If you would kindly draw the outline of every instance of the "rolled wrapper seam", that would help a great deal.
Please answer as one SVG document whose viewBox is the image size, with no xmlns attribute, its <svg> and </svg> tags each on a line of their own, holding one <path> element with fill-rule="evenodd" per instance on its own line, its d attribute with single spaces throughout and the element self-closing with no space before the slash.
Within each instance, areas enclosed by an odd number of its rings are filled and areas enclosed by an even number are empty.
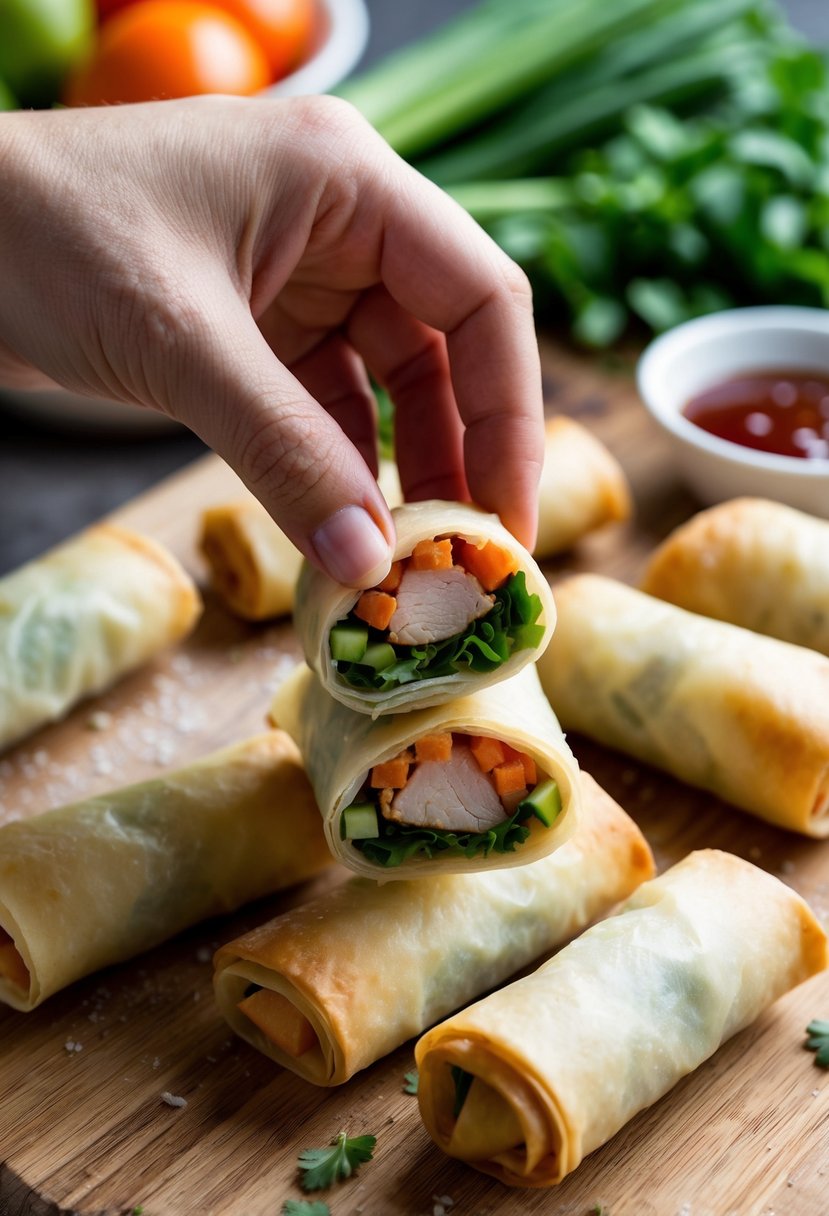
<svg viewBox="0 0 829 1216">
<path fill-rule="evenodd" d="M 523 867 L 489 874 L 448 875 L 382 887 L 365 879 L 354 879 L 312 902 L 279 917 L 221 948 L 215 956 L 214 986 L 219 1009 L 235 1032 L 280 1064 L 319 1085 L 338 1085 L 440 1018 L 571 936 L 628 894 L 653 873 L 653 860 L 644 838 L 630 819 L 587 774 L 580 774 L 586 812 L 572 840 L 550 856 Z M 285 998 L 313 1028 L 313 1044 L 294 1056 L 256 1025 L 239 1006 L 251 983 Z"/>
<path fill-rule="evenodd" d="M 193 582 L 168 551 L 149 539 L 112 524 L 99 524 L 0 580 L 0 748 L 66 713 L 79 699 L 100 691 L 190 631 L 201 612 L 201 602 Z"/>
<path fill-rule="evenodd" d="M 270 710 L 271 721 L 292 736 L 300 748 L 323 817 L 326 837 L 333 856 L 354 872 L 382 881 L 458 871 L 463 873 L 522 865 L 545 855 L 561 845 L 575 830 L 580 812 L 580 793 L 577 764 L 541 689 L 534 667 L 526 668 L 501 686 L 484 688 L 441 705 L 376 720 L 354 712 L 331 698 L 307 667 L 299 668 L 277 691 Z M 533 819 L 529 837 L 513 851 L 469 858 L 463 856 L 409 857 L 395 868 L 385 868 L 370 860 L 348 840 L 341 838 L 340 815 L 351 804 L 373 767 L 393 758 L 420 738 L 435 732 L 455 731 L 497 738 L 531 757 L 542 771 L 557 782 L 561 798 L 561 810 L 550 828 Z"/>
<path fill-rule="evenodd" d="M 172 774 L 0 827 L 0 999 L 22 1012 L 36 1007 L 49 995 L 91 972 L 144 951 L 197 922 L 308 878 L 331 863 L 314 799 L 295 746 L 285 733 L 274 731 L 223 750 Z"/>
<path fill-rule="evenodd" d="M 565 728 L 575 730 L 665 770 L 775 824 L 815 837 L 829 837 L 829 659 L 815 652 L 682 610 L 607 578 L 581 574 L 557 586 L 558 626 L 550 647 L 538 664 L 544 690 Z"/>
<path fill-rule="evenodd" d="M 497 517 L 465 504 L 430 501 L 403 505 L 392 512 L 398 537 L 393 560 L 409 557 L 418 542 L 444 537 L 460 537 L 474 545 L 492 543 L 515 557 L 519 571 L 525 572 L 527 590 L 541 599 L 541 613 L 537 623 L 545 628 L 539 644 L 515 650 L 491 672 L 475 671 L 466 668 L 447 675 L 404 683 L 385 692 L 370 688 L 349 686 L 336 671 L 330 652 L 330 630 L 354 608 L 360 593 L 344 587 L 305 562 L 297 585 L 294 619 L 308 665 L 315 671 L 329 694 L 353 710 L 376 717 L 435 705 L 505 680 L 539 657 L 548 644 L 555 625 L 555 608 L 548 582 L 532 557 L 501 524 Z"/>
<path fill-rule="evenodd" d="M 643 1108 L 651 1104 L 780 996 L 827 965 L 827 936 L 804 901 L 783 883 L 739 858 L 713 850 L 695 853 L 636 892 L 618 914 L 593 927 L 531 975 L 483 999 L 427 1033 L 416 1046 L 421 1116 L 432 1138 L 443 1150 L 512 1185 L 538 1187 L 556 1184 Z M 458 1113 L 452 1068 L 463 1070 L 472 1080 Z"/>
</svg>

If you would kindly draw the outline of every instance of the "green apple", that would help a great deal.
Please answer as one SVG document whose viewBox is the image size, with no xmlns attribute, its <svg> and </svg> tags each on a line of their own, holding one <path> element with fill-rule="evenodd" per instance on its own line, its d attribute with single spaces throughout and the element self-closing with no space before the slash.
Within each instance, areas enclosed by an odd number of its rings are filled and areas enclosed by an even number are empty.
<svg viewBox="0 0 829 1216">
<path fill-rule="evenodd" d="M 48 105 L 59 99 L 61 85 L 68 68 L 90 48 L 95 28 L 95 13 L 93 0 L 0 0 L 0 76 L 24 105 Z"/>
</svg>

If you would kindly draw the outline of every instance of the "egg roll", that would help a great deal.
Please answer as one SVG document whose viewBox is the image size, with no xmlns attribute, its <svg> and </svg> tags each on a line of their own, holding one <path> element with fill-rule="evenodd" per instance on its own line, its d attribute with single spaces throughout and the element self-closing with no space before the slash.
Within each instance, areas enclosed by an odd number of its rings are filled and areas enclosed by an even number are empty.
<svg viewBox="0 0 829 1216">
<path fill-rule="evenodd" d="M 743 498 L 725 502 L 700 513 L 674 531 L 650 557 L 642 582 L 643 591 L 687 609 L 829 655 L 829 522 L 768 500 Z"/>
<path fill-rule="evenodd" d="M 0 1000 L 20 1011 L 32 1010 L 53 993 L 92 972 L 145 951 L 199 921 L 294 884 L 317 873 L 330 863 L 319 814 L 295 744 L 283 732 L 273 731 L 215 753 L 176 772 L 0 827 Z"/>
<path fill-rule="evenodd" d="M 555 853 L 529 865 L 490 874 L 454 874 L 386 886 L 358 877 L 308 904 L 284 914 L 221 948 L 215 956 L 214 988 L 220 1011 L 236 1033 L 277 1062 L 318 1085 L 337 1085 L 579 931 L 653 875 L 653 857 L 639 829 L 589 775 L 580 774 L 585 813 L 573 838 Z"/>
<path fill-rule="evenodd" d="M 487 997 L 429 1031 L 416 1045 L 420 1113 L 428 1132 L 443 1151 L 512 1186 L 541 1187 L 557 1184 L 634 1116 L 710 1057 L 723 1042 L 756 1019 L 773 1001 L 827 965 L 826 935 L 806 903 L 785 884 L 741 859 L 712 849 L 693 853 L 657 879 L 642 885 L 617 914 L 593 927 L 532 974 Z"/>
<path fill-rule="evenodd" d="M 293 611 L 295 587 L 303 558 L 255 497 L 249 494 L 237 500 L 213 506 L 202 514 L 200 548 L 207 562 L 214 590 L 233 613 L 251 621 L 267 620 Z M 548 419 L 545 430 L 545 458 L 538 494 L 538 535 L 533 555 L 542 561 L 573 546 L 582 537 L 608 523 L 629 518 L 632 503 L 627 480 L 618 462 L 591 431 L 564 415 Z M 396 464 L 387 460 L 380 460 L 378 483 L 390 507 L 399 506 L 403 500 Z"/>
<path fill-rule="evenodd" d="M 575 830 L 580 800 L 577 765 L 531 666 L 496 688 L 485 688 L 441 706 L 374 720 L 334 701 L 304 665 L 278 688 L 270 713 L 272 722 L 288 732 L 298 744 L 322 814 L 328 845 L 336 859 L 356 873 L 383 880 L 514 866 L 538 859 L 562 844 Z"/>
<path fill-rule="evenodd" d="M 829 837 L 829 659 L 816 652 L 685 611 L 607 578 L 584 574 L 557 585 L 558 625 L 552 644 L 538 665 L 543 687 L 564 728 L 581 732 L 704 789 L 769 822 L 814 837 Z"/>
<path fill-rule="evenodd" d="M 168 551 L 150 539 L 111 524 L 98 524 L 0 580 L 0 747 L 4 747 L 41 726 L 62 717 L 82 698 L 100 691 L 191 631 L 202 609 L 194 583 Z"/>
<path fill-rule="evenodd" d="M 391 572 L 377 587 L 361 592 L 345 587 L 305 562 L 297 586 L 294 620 L 307 661 L 331 696 L 352 709 L 375 717 L 432 706 L 506 679 L 537 658 L 546 647 L 555 624 L 555 609 L 549 585 L 535 561 L 495 517 L 469 505 L 434 500 L 400 506 L 393 511 L 397 540 Z"/>
</svg>

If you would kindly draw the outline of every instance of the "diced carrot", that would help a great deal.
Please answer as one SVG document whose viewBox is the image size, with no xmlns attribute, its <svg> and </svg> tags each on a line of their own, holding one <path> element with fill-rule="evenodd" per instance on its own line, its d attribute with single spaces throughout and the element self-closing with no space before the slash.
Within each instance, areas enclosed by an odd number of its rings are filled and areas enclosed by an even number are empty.
<svg viewBox="0 0 829 1216">
<path fill-rule="evenodd" d="M 401 789 L 407 784 L 410 761 L 409 755 L 405 753 L 393 759 L 376 765 L 371 769 L 370 784 L 373 788 L 381 788 Z"/>
<path fill-rule="evenodd" d="M 372 627 L 381 631 L 387 629 L 397 607 L 397 601 L 394 597 L 383 592 L 374 590 L 369 590 L 362 593 L 354 609 L 355 615 Z"/>
<path fill-rule="evenodd" d="M 505 744 L 504 745 L 507 760 L 520 760 L 524 768 L 525 779 L 527 786 L 534 786 L 537 782 L 537 772 L 535 763 L 530 756 Z"/>
<path fill-rule="evenodd" d="M 422 540 L 414 548 L 411 555 L 410 565 L 413 570 L 426 570 L 449 569 L 453 564 L 452 542 L 449 538 L 444 540 Z"/>
<path fill-rule="evenodd" d="M 472 736 L 470 743 L 471 750 L 479 766 L 483 772 L 489 772 L 498 765 L 504 763 L 506 757 L 503 744 L 499 740 L 486 736 Z"/>
<path fill-rule="evenodd" d="M 420 739 L 415 742 L 415 753 L 418 761 L 433 761 L 446 762 L 450 760 L 452 751 L 452 732 L 436 732 Z"/>
<path fill-rule="evenodd" d="M 400 560 L 392 563 L 390 570 L 386 577 L 378 584 L 376 589 L 382 592 L 391 593 L 397 590 L 401 582 L 403 571 L 404 561 Z"/>
<path fill-rule="evenodd" d="M 457 559 L 467 572 L 473 575 L 478 579 L 485 591 L 493 591 L 502 585 L 518 568 L 517 558 L 510 552 L 491 542 L 487 542 L 480 548 L 469 542 L 463 541 L 457 548 L 456 553 Z"/>
<path fill-rule="evenodd" d="M 526 788 L 526 782 L 524 772 L 524 767 L 520 760 L 510 760 L 496 766 L 492 771 L 496 792 L 501 796 Z"/>
<path fill-rule="evenodd" d="M 273 991 L 261 989 L 238 1003 L 238 1008 L 274 1043 L 294 1059 L 304 1054 L 319 1041 L 310 1021 L 285 997 Z"/>
</svg>

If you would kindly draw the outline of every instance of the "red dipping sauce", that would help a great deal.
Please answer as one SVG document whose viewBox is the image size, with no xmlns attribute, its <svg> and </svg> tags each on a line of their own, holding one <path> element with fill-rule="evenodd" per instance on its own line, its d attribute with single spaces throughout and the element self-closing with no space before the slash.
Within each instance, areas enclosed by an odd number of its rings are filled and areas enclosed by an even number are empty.
<svg viewBox="0 0 829 1216">
<path fill-rule="evenodd" d="M 691 399 L 680 412 L 694 424 L 714 435 L 742 446 L 771 453 L 807 459 L 829 460 L 829 372 L 794 370 L 771 370 L 745 373 L 708 389 Z"/>
</svg>

